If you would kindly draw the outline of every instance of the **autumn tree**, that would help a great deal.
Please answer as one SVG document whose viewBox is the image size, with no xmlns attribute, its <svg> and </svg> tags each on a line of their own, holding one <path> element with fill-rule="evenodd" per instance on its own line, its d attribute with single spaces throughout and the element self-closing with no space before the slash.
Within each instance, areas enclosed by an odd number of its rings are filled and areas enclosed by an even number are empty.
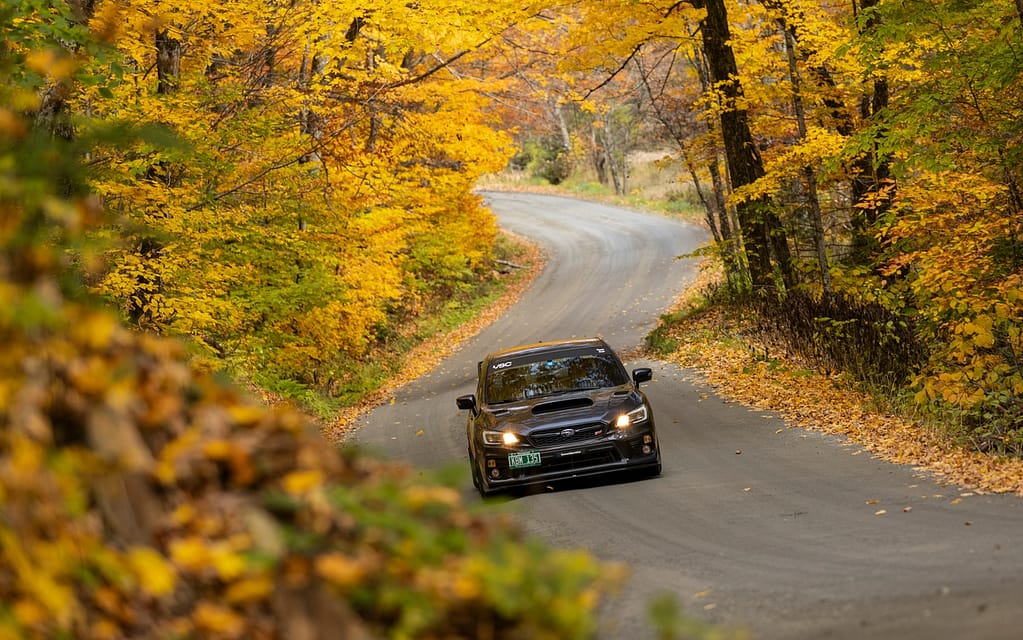
<svg viewBox="0 0 1023 640">
<path fill-rule="evenodd" d="M 925 329 L 935 336 L 931 361 L 918 378 L 920 400 L 967 409 L 966 434 L 978 447 L 1023 452 L 1019 419 L 1023 384 L 1021 325 L 1023 317 L 1023 218 L 1020 198 L 1023 100 L 1019 54 L 1023 26 L 1015 9 L 998 2 L 940 5 L 910 1 L 899 5 L 880 5 L 875 35 L 863 41 L 862 52 L 889 78 L 890 98 L 883 145 L 899 160 L 892 163 L 892 174 L 899 186 L 890 208 L 898 214 L 881 217 L 877 225 L 886 271 L 908 290 Z"/>
<path fill-rule="evenodd" d="M 890 93 L 887 75 L 883 71 L 884 64 L 868 61 L 866 67 L 867 71 L 878 70 L 865 85 L 859 104 L 860 118 L 869 125 L 858 136 L 861 146 L 853 158 L 852 202 L 853 256 L 860 261 L 867 261 L 876 250 L 876 243 L 872 235 L 880 217 L 890 210 L 895 185 L 892 179 L 890 154 L 884 150 L 885 121 L 889 105 Z M 861 0 L 856 18 L 858 31 L 865 39 L 874 39 L 881 24 L 882 19 L 877 0 Z M 884 49 L 875 51 L 879 56 L 884 57 Z"/>
<path fill-rule="evenodd" d="M 134 228 L 126 246 L 108 254 L 109 272 L 95 287 L 144 328 L 191 337 L 212 356 L 285 385 L 315 387 L 336 395 L 350 383 L 353 369 L 378 345 L 413 327 L 422 310 L 474 284 L 485 274 L 497 226 L 472 191 L 477 176 L 500 168 L 511 151 L 507 137 L 487 125 L 484 98 L 464 57 L 487 47 L 495 35 L 522 15 L 522 7 L 483 11 L 478 7 L 381 4 L 368 11 L 357 3 L 219 3 L 215 6 L 137 2 L 96 2 L 92 30 L 108 34 L 117 47 L 116 57 L 95 64 L 115 64 L 125 80 L 106 95 L 85 87 L 73 103 L 85 124 L 112 117 L 162 123 L 183 142 L 171 147 L 104 148 L 97 156 L 95 186 L 122 219 L 109 236 Z"/>
<path fill-rule="evenodd" d="M 119 78 L 94 72 L 118 56 L 95 41 L 66 4 L 28 1 L 0 5 L 0 270 L 0 524 L 0 637 L 13 639 L 154 637 L 195 638 L 435 638 L 593 637 L 597 606 L 622 571 L 581 552 L 553 550 L 527 538 L 508 517 L 464 505 L 458 489 L 327 443 L 306 416 L 287 408 L 271 410 L 199 365 L 181 342 L 128 327 L 83 289 L 103 268 L 94 228 L 114 225 L 89 183 L 96 181 L 94 162 L 120 147 L 142 154 L 175 148 L 165 129 L 147 121 L 77 120 L 69 137 L 42 123 L 52 87 L 117 95 Z"/>
<path fill-rule="evenodd" d="M 600 96 L 637 92 L 650 108 L 635 112 L 656 122 L 657 141 L 674 145 L 705 208 L 714 237 L 727 248 L 724 209 L 735 213 L 735 256 L 722 250 L 730 275 L 747 267 L 756 287 L 780 291 L 759 311 L 790 336 L 792 348 L 845 365 L 868 381 L 901 386 L 913 372 L 920 402 L 964 411 L 972 438 L 989 448 L 1018 447 L 1019 360 L 1020 112 L 1018 102 L 1020 10 L 996 1 L 938 6 L 923 2 L 888 3 L 871 0 L 843 6 L 792 0 L 733 2 L 699 0 L 609 7 L 606 3 L 577 2 L 562 10 L 580 27 L 559 37 L 561 78 L 570 78 L 582 104 L 598 105 Z M 714 184 L 713 198 L 702 190 Z"/>
</svg>

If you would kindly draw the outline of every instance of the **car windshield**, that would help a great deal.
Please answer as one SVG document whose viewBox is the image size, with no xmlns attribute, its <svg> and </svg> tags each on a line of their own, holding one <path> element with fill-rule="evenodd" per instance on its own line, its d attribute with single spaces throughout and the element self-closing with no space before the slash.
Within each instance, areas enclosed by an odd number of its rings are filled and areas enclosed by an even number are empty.
<svg viewBox="0 0 1023 640">
<path fill-rule="evenodd" d="M 485 393 L 486 401 L 491 404 L 497 404 L 566 393 L 581 390 L 604 388 L 618 386 L 628 382 L 627 373 L 614 356 L 607 352 L 564 355 L 526 362 L 503 362 L 492 364 L 488 371 Z"/>
</svg>

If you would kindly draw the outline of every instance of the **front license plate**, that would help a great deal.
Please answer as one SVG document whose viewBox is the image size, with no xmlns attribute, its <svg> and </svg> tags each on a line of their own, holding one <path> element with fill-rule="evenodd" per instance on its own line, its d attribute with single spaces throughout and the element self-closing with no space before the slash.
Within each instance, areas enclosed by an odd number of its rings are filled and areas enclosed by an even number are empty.
<svg viewBox="0 0 1023 640">
<path fill-rule="evenodd" d="M 514 469 L 538 466 L 541 464 L 541 459 L 540 452 L 536 451 L 521 452 L 511 453 L 508 456 L 509 468 Z"/>
</svg>

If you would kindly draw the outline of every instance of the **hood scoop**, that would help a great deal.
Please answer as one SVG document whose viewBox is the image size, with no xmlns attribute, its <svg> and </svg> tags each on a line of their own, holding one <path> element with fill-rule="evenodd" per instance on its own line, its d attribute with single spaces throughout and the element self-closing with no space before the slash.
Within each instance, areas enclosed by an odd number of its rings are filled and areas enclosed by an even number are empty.
<svg viewBox="0 0 1023 640">
<path fill-rule="evenodd" d="M 582 398 L 574 398 L 544 403 L 536 405 L 532 410 L 532 415 L 539 415 L 567 410 L 594 406 L 591 398 L 580 397 Z"/>
</svg>

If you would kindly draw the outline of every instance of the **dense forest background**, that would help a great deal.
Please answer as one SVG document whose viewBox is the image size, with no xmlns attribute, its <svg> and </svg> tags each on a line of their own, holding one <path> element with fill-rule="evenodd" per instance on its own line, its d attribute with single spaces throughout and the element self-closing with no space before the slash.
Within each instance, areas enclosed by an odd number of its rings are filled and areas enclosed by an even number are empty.
<svg viewBox="0 0 1023 640">
<path fill-rule="evenodd" d="M 792 349 L 943 417 L 972 446 L 995 453 L 1023 452 L 1023 162 L 1023 3 L 991 0 L 742 1 L 517 3 L 308 1 L 195 3 L 148 0 L 15 0 L 0 7 L 0 270 L 4 351 L 0 366 L 0 555 L 0 630 L 16 637 L 123 637 L 149 630 L 157 635 L 235 637 L 338 628 L 423 636 L 533 633 L 586 638 L 609 574 L 586 556 L 523 548 L 511 526 L 466 512 L 451 488 L 419 486 L 400 472 L 324 448 L 293 412 L 267 413 L 217 382 L 222 374 L 317 406 L 323 415 L 360 397 L 389 374 L 399 355 L 437 315 L 455 312 L 495 286 L 501 247 L 494 219 L 474 190 L 482 177 L 511 167 L 555 184 L 584 171 L 620 194 L 630 193 L 630 158 L 640 151 L 662 153 L 679 186 L 664 197 L 695 205 L 715 240 L 708 250 L 726 274 L 714 301 L 740 306 Z"/>
<path fill-rule="evenodd" d="M 119 307 L 126 321 L 142 329 L 187 337 L 213 362 L 276 392 L 350 401 L 388 375 L 365 365 L 415 339 L 417 323 L 470 293 L 492 276 L 496 225 L 472 191 L 480 177 L 514 163 L 556 182 L 584 168 L 622 194 L 630 191 L 628 159 L 634 151 L 660 149 L 678 169 L 679 192 L 703 209 L 732 293 L 752 296 L 758 313 L 778 326 L 794 347 L 886 388 L 913 387 L 920 403 L 962 412 L 980 446 L 1017 451 L 1022 377 L 1020 360 L 1021 248 L 1019 8 L 1004 2 L 714 2 L 579 4 L 478 8 L 460 2 L 360 9 L 357 3 L 190 6 L 186 4 L 85 2 L 65 28 L 87 30 L 113 47 L 94 57 L 72 44 L 28 57 L 20 81 L 43 91 L 35 123 L 68 140 L 119 122 L 162 128 L 175 142 L 100 143 L 88 150 L 89 186 L 112 218 L 92 235 L 107 246 L 84 284 Z M 73 77 L 53 78 L 67 56 L 81 62 Z"/>
<path fill-rule="evenodd" d="M 203 358 L 284 396 L 327 399 L 326 410 L 356 399 L 394 371 L 391 355 L 421 338 L 420 321 L 455 307 L 493 279 L 496 224 L 472 190 L 481 176 L 512 166 L 527 167 L 553 183 L 585 169 L 619 193 L 629 193 L 629 155 L 659 149 L 678 174 L 678 196 L 700 207 L 715 239 L 713 253 L 724 263 L 728 288 L 798 350 L 888 391 L 913 390 L 920 406 L 951 413 L 978 447 L 1020 453 L 1021 302 L 1020 7 L 1004 2 L 713 2 L 532 5 L 481 8 L 458 2 L 360 8 L 360 3 L 221 5 L 83 2 L 65 28 L 87 30 L 110 45 L 101 56 L 67 45 L 28 57 L 20 81 L 42 91 L 36 123 L 69 140 L 120 122 L 161 128 L 174 142 L 99 143 L 87 151 L 88 183 L 112 217 L 91 235 L 105 247 L 84 285 L 117 306 L 134 327 L 189 338 Z M 81 63 L 72 77 L 55 78 L 67 56 Z"/>
<path fill-rule="evenodd" d="M 579 4 L 556 21 L 565 28 L 542 33 L 542 43 L 517 41 L 522 50 L 557 50 L 548 72 L 528 85 L 536 89 L 530 114 L 541 114 L 544 125 L 520 129 L 520 151 L 511 164 L 534 176 L 578 186 L 581 173 L 623 196 L 644 192 L 643 184 L 630 182 L 640 156 L 660 155 L 659 165 L 676 177 L 676 186 L 661 189 L 661 210 L 697 206 L 715 239 L 707 252 L 724 267 L 724 283 L 708 295 L 712 303 L 737 309 L 777 351 L 797 354 L 825 372 L 843 372 L 893 403 L 940 422 L 954 439 L 984 452 L 1023 454 L 1021 332 L 1022 237 L 1020 87 L 1023 8 L 1008 2 L 863 2 L 707 2 L 584 6 Z"/>
</svg>

